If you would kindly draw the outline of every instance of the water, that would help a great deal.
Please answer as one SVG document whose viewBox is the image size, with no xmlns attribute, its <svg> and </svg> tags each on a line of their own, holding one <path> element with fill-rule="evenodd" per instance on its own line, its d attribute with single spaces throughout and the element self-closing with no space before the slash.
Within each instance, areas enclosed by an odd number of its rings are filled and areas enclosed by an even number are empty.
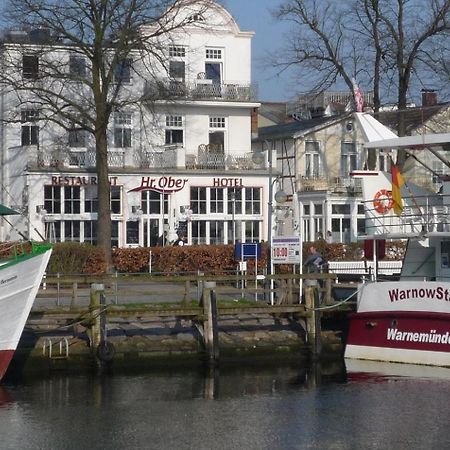
<svg viewBox="0 0 450 450">
<path fill-rule="evenodd" d="M 123 375 L 69 376 L 57 373 L 42 379 L 7 380 L 0 389 L 0 449 L 50 449 L 54 450 L 87 449 L 193 449 L 197 450 L 228 449 L 250 450 L 301 449 L 449 449 L 450 439 L 449 417 L 450 413 L 450 370 L 432 369 L 425 373 L 415 373 L 409 365 L 405 371 L 412 376 L 374 374 L 370 373 L 346 373 L 342 365 L 303 368 L 284 365 L 277 367 L 221 367 L 220 371 L 204 372 L 200 370 L 162 371 Z"/>
</svg>

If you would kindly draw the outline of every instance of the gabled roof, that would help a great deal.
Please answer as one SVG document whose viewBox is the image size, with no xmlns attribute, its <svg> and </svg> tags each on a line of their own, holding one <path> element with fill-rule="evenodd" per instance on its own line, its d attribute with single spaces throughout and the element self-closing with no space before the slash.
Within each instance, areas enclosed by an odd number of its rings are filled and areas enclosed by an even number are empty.
<svg viewBox="0 0 450 450">
<path fill-rule="evenodd" d="M 335 117 L 322 117 L 305 120 L 291 122 L 289 123 L 259 128 L 258 133 L 258 137 L 253 140 L 255 142 L 271 139 L 292 138 L 297 135 L 307 132 L 313 131 L 315 128 L 330 124 L 345 119 L 346 116 Z"/>
<path fill-rule="evenodd" d="M 406 124 L 406 133 L 410 135 L 413 131 L 422 126 L 433 117 L 446 110 L 450 107 L 450 103 L 446 102 L 430 106 L 422 107 L 424 106 L 409 108 L 403 111 L 404 117 Z M 395 111 L 383 111 L 373 114 L 375 118 L 395 132 L 397 131 L 399 119 L 399 111 L 393 110 Z"/>
<path fill-rule="evenodd" d="M 292 121 L 287 114 L 287 102 L 261 102 L 261 105 L 258 110 L 258 114 L 263 117 L 277 124 L 281 124 Z"/>
</svg>

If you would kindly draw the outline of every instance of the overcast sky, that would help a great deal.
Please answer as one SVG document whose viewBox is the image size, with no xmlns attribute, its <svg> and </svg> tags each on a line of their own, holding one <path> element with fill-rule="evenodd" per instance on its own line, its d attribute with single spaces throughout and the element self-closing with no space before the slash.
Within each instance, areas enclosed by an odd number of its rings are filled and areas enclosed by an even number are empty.
<svg viewBox="0 0 450 450">
<path fill-rule="evenodd" d="M 294 99 L 295 93 L 292 77 L 285 73 L 278 76 L 275 70 L 268 67 L 267 61 L 267 52 L 276 50 L 282 48 L 283 42 L 283 35 L 289 30 L 285 23 L 275 21 L 269 12 L 280 3 L 279 0 L 219 0 L 233 16 L 237 22 L 240 29 L 244 31 L 254 31 L 255 35 L 252 42 L 252 67 L 253 81 L 259 84 L 259 99 L 267 101 L 284 101 Z"/>
</svg>

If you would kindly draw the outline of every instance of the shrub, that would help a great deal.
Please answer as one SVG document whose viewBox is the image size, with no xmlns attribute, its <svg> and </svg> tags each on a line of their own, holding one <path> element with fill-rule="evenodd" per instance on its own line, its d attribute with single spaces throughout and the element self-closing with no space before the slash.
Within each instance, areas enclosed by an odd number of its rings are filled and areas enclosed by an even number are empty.
<svg viewBox="0 0 450 450">
<path fill-rule="evenodd" d="M 237 269 L 238 263 L 234 258 L 234 247 L 230 245 L 199 245 L 197 246 L 172 246 L 145 248 L 117 248 L 113 250 L 113 262 L 116 270 L 121 273 L 130 273 L 149 272 L 149 267 L 153 273 L 162 273 L 170 275 L 202 272 L 215 275 L 225 274 L 233 272 Z M 72 242 L 55 244 L 48 268 L 48 273 L 99 274 L 106 273 L 107 268 L 103 252 L 100 248 L 91 245 Z M 314 245 L 325 256 L 328 261 L 349 261 L 362 259 L 363 253 L 363 243 L 344 244 L 338 243 L 327 244 L 323 239 L 316 242 L 305 242 L 303 248 L 304 261 L 308 254 L 309 245 Z M 386 242 L 386 260 L 398 260 L 403 258 L 406 246 L 404 241 Z M 266 266 L 266 248 L 263 244 L 262 256 L 258 261 L 258 273 L 262 273 Z M 289 273 L 294 271 L 294 265 L 275 265 L 275 273 Z M 255 260 L 247 260 L 247 269 L 249 274 L 254 273 Z"/>
<path fill-rule="evenodd" d="M 101 274 L 106 272 L 106 262 L 103 252 L 100 248 L 87 244 L 82 244 L 74 242 L 66 242 L 62 243 L 58 243 L 53 246 L 53 251 L 47 269 L 47 273 L 60 273 L 83 274 Z"/>
</svg>

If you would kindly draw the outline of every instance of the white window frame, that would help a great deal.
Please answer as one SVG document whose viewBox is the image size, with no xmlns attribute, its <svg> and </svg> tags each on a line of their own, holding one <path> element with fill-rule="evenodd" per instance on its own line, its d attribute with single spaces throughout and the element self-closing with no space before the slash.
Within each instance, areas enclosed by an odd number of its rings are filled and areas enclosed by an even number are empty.
<svg viewBox="0 0 450 450">
<path fill-rule="evenodd" d="M 209 128 L 212 129 L 226 129 L 226 117 L 218 116 L 210 116 L 209 119 Z"/>
<path fill-rule="evenodd" d="M 170 59 L 181 58 L 185 58 L 186 56 L 186 47 L 182 45 L 170 45 L 169 48 L 169 57 Z"/>
<path fill-rule="evenodd" d="M 183 115 L 166 115 L 165 118 L 165 142 L 164 140 L 165 145 L 179 145 L 183 146 L 184 144 L 185 135 L 184 128 L 184 124 L 185 120 Z M 174 130 L 182 132 L 182 142 L 174 142 L 172 137 L 168 140 L 171 142 L 167 142 L 168 132 L 171 136 Z"/>
<path fill-rule="evenodd" d="M 115 148 L 131 148 L 132 146 L 133 123 L 132 114 L 131 112 L 123 111 L 116 111 L 114 114 L 113 128 L 114 127 L 113 133 L 114 145 Z M 117 142 L 119 139 L 117 139 L 119 131 L 120 132 L 120 142 Z M 128 138 L 127 136 L 128 132 L 129 134 Z"/>
<path fill-rule="evenodd" d="M 313 140 L 306 140 L 305 143 L 305 164 L 304 175 L 306 178 L 310 178 L 314 179 L 322 176 L 321 146 L 321 141 Z M 311 147 L 307 144 L 314 144 L 314 148 L 308 148 Z"/>
<path fill-rule="evenodd" d="M 351 172 L 358 169 L 358 146 L 356 142 L 342 141 L 341 144 L 341 158 L 340 156 L 341 163 L 341 167 L 340 174 L 341 172 L 341 177 L 345 178 L 349 178 Z M 349 146 L 352 146 L 352 150 L 349 152 Z"/>
</svg>

